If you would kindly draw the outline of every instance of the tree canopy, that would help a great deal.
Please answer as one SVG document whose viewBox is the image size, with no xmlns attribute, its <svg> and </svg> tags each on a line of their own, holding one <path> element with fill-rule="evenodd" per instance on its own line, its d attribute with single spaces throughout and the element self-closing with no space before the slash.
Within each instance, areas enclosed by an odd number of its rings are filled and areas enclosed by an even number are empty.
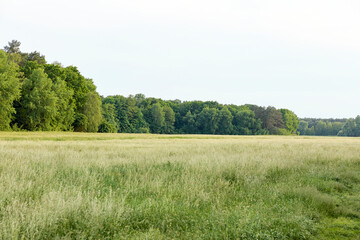
<svg viewBox="0 0 360 240">
<path fill-rule="evenodd" d="M 91 79 L 87 79 L 80 74 L 76 67 L 71 66 L 64 68 L 58 63 L 50 64 L 46 62 L 44 55 L 36 51 L 29 53 L 24 53 L 20 51 L 21 42 L 14 40 L 4 47 L 4 51 L 0 49 L 0 130 L 21 129 L 32 131 L 40 130 L 43 131 L 82 131 L 97 132 L 103 117 L 101 111 L 101 100 Z"/>
</svg>

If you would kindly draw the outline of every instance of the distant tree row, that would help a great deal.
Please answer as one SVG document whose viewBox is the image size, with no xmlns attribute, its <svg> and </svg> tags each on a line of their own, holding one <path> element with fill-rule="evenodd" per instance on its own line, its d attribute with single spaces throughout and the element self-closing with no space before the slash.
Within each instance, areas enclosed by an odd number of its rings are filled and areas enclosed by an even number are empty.
<svg viewBox="0 0 360 240">
<path fill-rule="evenodd" d="M 243 135 L 268 134 L 289 135 L 293 134 L 310 135 L 326 135 L 359 136 L 360 118 L 336 121 L 313 119 L 303 119 L 300 123 L 297 116 L 291 111 L 287 109 L 277 109 L 273 107 L 264 107 L 253 105 L 225 105 L 212 101 L 184 101 L 176 100 L 170 101 L 153 98 L 147 98 L 142 94 L 125 97 L 120 95 L 104 97 L 99 95 L 92 80 L 84 77 L 75 66 L 64 67 L 59 63 L 47 63 L 45 57 L 38 52 L 25 53 L 20 51 L 20 41 L 13 40 L 0 51 L 0 130 L 57 131 L 105 132 L 187 134 L 230 134 Z"/>
<path fill-rule="evenodd" d="M 360 136 L 360 115 L 354 119 L 353 118 L 347 119 L 325 119 L 305 118 L 300 120 L 299 128 L 298 130 L 301 136 L 302 135 L 327 136 Z"/>
<path fill-rule="evenodd" d="M 343 127 L 345 124 L 346 118 L 345 120 L 341 119 L 341 120 L 334 121 L 331 119 L 311 119 L 307 118 L 309 119 L 301 119 L 300 122 L 299 127 L 299 131 L 300 135 L 304 135 L 323 136 L 336 136 Z"/>
<path fill-rule="evenodd" d="M 138 94 L 134 96 L 125 97 L 120 95 L 103 98 L 102 102 L 102 106 L 104 121 L 99 127 L 99 131 L 104 132 L 138 132 L 165 133 L 170 134 L 174 133 L 193 134 L 233 134 L 242 135 L 265 134 L 296 134 L 299 122 L 297 116 L 289 110 L 285 109 L 278 110 L 273 107 L 261 107 L 253 105 L 245 105 L 241 106 L 231 105 L 223 105 L 216 102 L 189 101 L 183 102 L 179 100 L 167 101 L 161 99 L 151 98 L 147 98 L 142 94 Z"/>
<path fill-rule="evenodd" d="M 359 137 L 360 135 L 360 116 L 357 116 L 355 119 L 353 118 L 348 119 L 342 129 L 342 130 L 339 131 L 338 136 L 344 136 Z"/>
</svg>

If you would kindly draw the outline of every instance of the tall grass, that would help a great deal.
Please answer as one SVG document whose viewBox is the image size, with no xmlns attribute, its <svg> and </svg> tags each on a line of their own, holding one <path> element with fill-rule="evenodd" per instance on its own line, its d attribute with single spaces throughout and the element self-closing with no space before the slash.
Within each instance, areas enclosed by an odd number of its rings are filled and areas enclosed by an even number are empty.
<svg viewBox="0 0 360 240">
<path fill-rule="evenodd" d="M 52 133 L 0 133 L 0 239 L 7 239 L 359 239 L 360 225 L 360 138 L 272 137 L 267 136 L 251 137 L 229 136 L 105 134 Z"/>
</svg>

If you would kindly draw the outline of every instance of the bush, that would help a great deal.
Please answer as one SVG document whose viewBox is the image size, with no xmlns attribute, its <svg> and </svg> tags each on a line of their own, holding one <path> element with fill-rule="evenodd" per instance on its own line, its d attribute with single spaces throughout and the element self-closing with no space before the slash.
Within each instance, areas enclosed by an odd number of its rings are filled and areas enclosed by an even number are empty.
<svg viewBox="0 0 360 240">
<path fill-rule="evenodd" d="M 98 132 L 103 133 L 116 133 L 117 131 L 116 132 L 116 127 L 113 125 L 107 122 L 103 122 L 99 125 L 98 130 Z"/>
</svg>

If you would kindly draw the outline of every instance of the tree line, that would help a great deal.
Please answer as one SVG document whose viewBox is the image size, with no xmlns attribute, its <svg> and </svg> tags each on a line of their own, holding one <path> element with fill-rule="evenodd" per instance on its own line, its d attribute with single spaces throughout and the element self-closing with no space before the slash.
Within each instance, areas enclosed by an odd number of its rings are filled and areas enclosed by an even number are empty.
<svg viewBox="0 0 360 240">
<path fill-rule="evenodd" d="M 183 102 L 179 100 L 165 100 L 154 98 L 147 98 L 142 94 L 138 94 L 125 97 L 120 95 L 107 97 L 102 99 L 102 108 L 104 119 L 99 128 L 99 132 L 109 132 L 162 133 L 171 134 L 175 133 L 184 134 L 230 134 L 243 135 L 266 134 L 296 134 L 297 128 L 299 123 L 297 117 L 292 111 L 285 109 L 277 109 L 273 107 L 261 107 L 254 105 L 226 105 L 220 104 L 214 101 L 187 101 Z"/>
<path fill-rule="evenodd" d="M 344 126 L 347 119 L 325 119 L 307 118 L 303 118 L 305 119 L 300 119 L 299 129 L 299 134 L 302 135 L 325 136 L 336 136 L 343 127 Z"/>
<path fill-rule="evenodd" d="M 299 128 L 298 130 L 300 135 L 327 136 L 351 136 L 355 137 L 360 136 L 360 115 L 355 118 L 343 119 L 324 119 L 308 118 L 300 119 Z"/>
<path fill-rule="evenodd" d="M 337 130 L 337 135 L 346 135 L 357 134 L 357 130 L 348 130 L 355 126 L 360 127 L 360 123 L 358 117 L 351 122 L 330 123 L 318 121 L 314 124 L 304 120 L 300 121 L 295 113 L 287 109 L 277 109 L 271 106 L 267 107 L 247 104 L 239 106 L 231 104 L 227 105 L 221 104 L 214 101 L 194 101 L 164 100 L 157 98 L 148 98 L 141 94 L 132 95 L 125 97 L 120 95 L 104 97 L 100 96 L 92 80 L 83 76 L 75 66 L 64 67 L 59 62 L 47 63 L 45 56 L 36 51 L 30 53 L 20 52 L 20 41 L 13 40 L 0 51 L 0 130 L 57 131 L 140 133 L 191 134 L 222 134 L 245 135 L 264 135 L 268 134 L 287 135 L 295 134 L 310 135 L 333 135 Z"/>
</svg>

